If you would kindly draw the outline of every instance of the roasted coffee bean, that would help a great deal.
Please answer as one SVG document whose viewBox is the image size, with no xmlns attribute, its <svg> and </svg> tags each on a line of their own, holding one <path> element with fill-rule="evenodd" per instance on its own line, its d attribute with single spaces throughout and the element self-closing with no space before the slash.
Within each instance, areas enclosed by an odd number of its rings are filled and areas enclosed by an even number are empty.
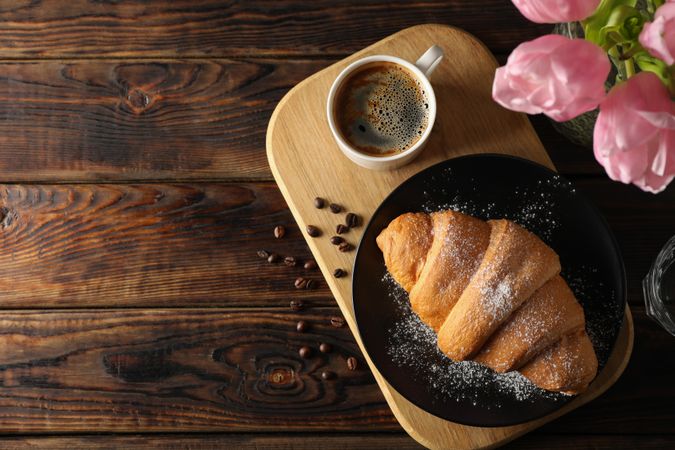
<svg viewBox="0 0 675 450">
<path fill-rule="evenodd" d="M 294 285 L 296 289 L 302 289 L 306 288 L 307 284 L 307 280 L 302 277 L 299 277 L 295 280 Z"/>
<path fill-rule="evenodd" d="M 342 237 L 338 236 L 334 236 L 330 238 L 330 240 L 331 244 L 336 245 L 338 245 L 344 242 L 344 240 Z"/>
<path fill-rule="evenodd" d="M 313 260 L 307 260 L 304 265 L 304 269 L 309 270 L 313 270 L 317 268 L 317 263 Z"/>
<path fill-rule="evenodd" d="M 321 343 L 319 348 L 322 353 L 330 353 L 332 350 L 332 345 L 328 343 Z"/>
<path fill-rule="evenodd" d="M 358 361 L 355 357 L 351 356 L 348 358 L 347 359 L 347 364 L 348 370 L 353 371 L 357 369 L 358 365 Z"/>
<path fill-rule="evenodd" d="M 342 206 L 338 204 L 334 203 L 331 203 L 329 206 L 330 211 L 335 214 L 336 214 L 342 211 Z"/>
<path fill-rule="evenodd" d="M 314 200 L 314 204 L 315 208 L 320 209 L 324 208 L 325 204 L 325 200 L 324 199 L 320 197 L 316 197 Z"/>
<path fill-rule="evenodd" d="M 267 261 L 270 263 L 276 263 L 280 260 L 280 256 L 279 255 L 275 253 L 271 253 L 268 258 Z"/>
<path fill-rule="evenodd" d="M 360 217 L 357 215 L 353 213 L 349 213 L 346 215 L 345 222 L 346 220 L 346 225 L 352 228 L 358 227 L 360 224 Z"/>
<path fill-rule="evenodd" d="M 342 317 L 336 316 L 334 316 L 330 318 L 330 322 L 333 327 L 340 328 L 344 326 L 345 325 L 345 321 Z"/>
<path fill-rule="evenodd" d="M 291 300 L 290 303 L 290 308 L 294 311 L 299 311 L 303 309 L 304 309 L 304 304 L 302 300 Z"/>
<path fill-rule="evenodd" d="M 314 289 L 317 287 L 317 283 L 315 280 L 309 279 L 306 283 L 305 288 L 309 290 L 310 289 Z"/>
<path fill-rule="evenodd" d="M 311 237 L 317 237 L 321 235 L 321 233 L 320 229 L 313 225 L 308 225 L 306 228 L 307 234 Z"/>
<path fill-rule="evenodd" d="M 299 320 L 296 326 L 296 330 L 301 333 L 303 333 L 307 331 L 309 327 L 309 325 L 306 321 L 302 320 L 300 322 Z"/>
<path fill-rule="evenodd" d="M 284 264 L 290 267 L 294 267 L 297 266 L 298 262 L 296 258 L 292 256 L 288 256 L 284 258 Z"/>
<path fill-rule="evenodd" d="M 335 378 L 335 373 L 330 371 L 323 371 L 321 374 L 322 379 L 325 380 L 330 380 L 334 378 Z"/>
<path fill-rule="evenodd" d="M 339 268 L 338 268 L 334 270 L 333 274 L 335 278 L 339 278 L 343 277 L 346 273 L 343 269 Z"/>
<path fill-rule="evenodd" d="M 269 258 L 270 254 L 268 251 L 264 250 L 258 250 L 257 254 L 260 258 L 264 258 L 265 259 Z"/>
<path fill-rule="evenodd" d="M 343 224 L 338 224 L 336 227 L 336 233 L 339 234 L 343 234 L 349 231 L 349 227 Z"/>
<path fill-rule="evenodd" d="M 346 242 L 341 242 L 338 247 L 339 251 L 344 252 L 348 252 L 352 250 L 353 248 L 353 247 L 350 243 Z"/>
<path fill-rule="evenodd" d="M 311 348 L 307 346 L 304 346 L 299 349 L 299 354 L 302 358 L 307 359 L 311 357 L 312 352 Z"/>
<path fill-rule="evenodd" d="M 274 234 L 275 238 L 279 239 L 283 238 L 286 232 L 285 227 L 281 225 L 274 227 Z"/>
</svg>

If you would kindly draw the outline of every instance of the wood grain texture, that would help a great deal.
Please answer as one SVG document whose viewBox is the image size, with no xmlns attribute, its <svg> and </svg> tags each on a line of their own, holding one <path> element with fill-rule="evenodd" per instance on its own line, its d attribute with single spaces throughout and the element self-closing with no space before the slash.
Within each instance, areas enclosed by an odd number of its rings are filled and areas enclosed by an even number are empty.
<svg viewBox="0 0 675 450">
<path fill-rule="evenodd" d="M 257 58 L 253 59 L 209 59 L 132 61 L 120 60 L 30 61 L 0 62 L 0 145 L 0 181 L 72 181 L 206 179 L 272 179 L 264 149 L 265 130 L 275 105 L 290 88 L 313 73 L 333 63 L 335 59 L 291 59 Z M 591 152 L 569 143 L 553 129 L 546 119 L 535 117 L 533 121 L 560 173 L 602 174 L 602 169 L 595 161 Z"/>
<path fill-rule="evenodd" d="M 364 433 L 358 434 L 348 433 L 327 433 L 278 433 L 216 434 L 132 435 L 97 435 L 54 437 L 22 437 L 0 438 L 0 450 L 26 449 L 70 450 L 77 449 L 108 449 L 141 450 L 151 448 L 166 450 L 332 450 L 418 450 L 425 449 L 404 433 Z"/>
<path fill-rule="evenodd" d="M 335 302 L 320 272 L 267 263 L 255 254 L 263 249 L 297 257 L 302 261 L 312 258 L 301 233 L 276 186 L 270 182 L 212 184 L 72 185 L 0 185 L 0 255 L 0 272 L 4 274 L 0 296 L 0 308 L 86 307 L 247 306 L 287 306 L 292 298 L 314 305 L 333 306 Z M 620 244 L 628 274 L 629 302 L 634 305 L 643 305 L 641 281 L 661 247 L 675 231 L 675 187 L 657 196 L 602 178 L 577 178 L 575 186 L 590 197 L 606 217 Z M 299 275 L 319 281 L 317 290 L 296 290 L 292 284 Z M 273 227 L 284 224 L 288 232 L 282 240 L 273 239 Z M 357 228 L 344 236 L 356 243 L 361 233 Z M 327 214 L 332 228 L 344 217 Z M 636 233 L 635 229 L 646 229 L 649 233 Z M 349 271 L 351 262 L 341 266 Z"/>
<path fill-rule="evenodd" d="M 3 433 L 120 431 L 313 430 L 399 430 L 392 417 L 348 330 L 331 326 L 328 318 L 338 312 L 334 309 L 294 313 L 289 310 L 156 310 L 118 310 L 70 312 L 4 312 L 0 322 L 0 429 Z M 346 359 L 355 355 L 361 362 L 361 368 L 352 372 L 347 369 Z M 300 317 L 312 324 L 307 333 L 296 333 L 295 326 Z M 312 359 L 302 359 L 297 350 L 306 345 L 315 350 Z M 317 350 L 320 341 L 330 343 L 334 349 L 328 355 Z M 335 372 L 337 379 L 323 381 L 320 374 L 326 370 Z"/>
<path fill-rule="evenodd" d="M 308 271 L 300 267 L 286 267 L 283 263 L 271 264 L 256 255 L 257 250 L 263 249 L 297 257 L 301 261 L 310 260 L 311 256 L 278 191 L 272 183 L 257 184 L 135 185 L 0 185 L 0 268 L 0 308 L 76 307 L 110 307 L 228 305 L 289 305 L 290 299 L 303 299 L 307 304 L 318 298 L 334 306 L 319 270 Z M 317 289 L 297 290 L 293 285 L 298 275 L 316 281 Z M 288 234 L 282 239 L 274 239 L 273 230 L 276 225 L 286 225 Z"/>
<path fill-rule="evenodd" d="M 18 58 L 33 57 L 68 58 L 112 56 L 121 57 L 176 56 L 221 56 L 261 54 L 321 55 L 332 54 L 344 56 L 403 28 L 422 23 L 437 22 L 459 26 L 475 34 L 492 48 L 498 50 L 512 49 L 525 38 L 531 38 L 549 31 L 551 26 L 538 26 L 526 21 L 510 3 L 498 0 L 469 3 L 462 0 L 435 0 L 420 2 L 382 0 L 333 2 L 329 0 L 301 1 L 247 1 L 241 2 L 210 0 L 195 2 L 190 0 L 145 2 L 138 1 L 103 2 L 83 0 L 69 1 L 67 6 L 58 0 L 31 1 L 6 0 L 0 4 L 0 58 Z"/>
<path fill-rule="evenodd" d="M 224 448 L 242 450 L 381 450 L 420 450 L 424 449 L 407 435 L 398 433 L 338 434 L 328 433 L 316 434 L 298 433 L 286 434 L 195 434 L 153 435 L 97 435 L 46 437 L 29 436 L 25 437 L 7 437 L 0 439 L 0 449 L 7 450 L 29 448 L 34 449 L 67 450 L 84 448 L 91 449 L 117 449 L 140 450 L 150 448 L 160 448 L 166 450 L 215 450 Z M 534 433 L 506 445 L 503 450 L 531 449 L 566 450 L 573 448 L 579 450 L 634 450 L 638 448 L 648 450 L 661 450 L 675 447 L 675 436 L 669 435 L 646 436 L 642 435 L 562 435 Z"/>
<path fill-rule="evenodd" d="M 296 220 L 303 231 L 308 224 L 326 226 L 327 217 L 307 204 L 319 186 L 332 198 L 342 198 L 367 220 L 386 195 L 408 177 L 435 163 L 453 156 L 489 152 L 517 155 L 552 167 L 549 158 L 526 117 L 498 107 L 491 98 L 491 88 L 496 62 L 490 53 L 477 40 L 457 29 L 438 25 L 424 25 L 403 30 L 325 69 L 299 84 L 278 105 L 270 121 L 267 137 L 267 152 L 273 174 Z M 452 49 L 438 66 L 431 79 L 437 94 L 438 114 L 425 151 L 410 164 L 394 171 L 378 172 L 358 167 L 342 155 L 330 132 L 325 115 L 326 101 L 324 94 L 342 69 L 359 58 L 375 54 L 389 54 L 413 61 L 433 44 Z M 624 370 L 632 349 L 633 333 L 630 312 L 627 308 L 624 324 L 613 353 L 604 369 L 585 393 L 554 413 L 540 419 L 515 426 L 490 428 L 470 427 L 446 421 L 432 415 L 412 404 L 391 388 L 365 353 L 366 359 L 395 416 L 404 429 L 417 441 L 430 448 L 489 448 L 503 444 L 544 424 L 595 398 L 611 386 Z M 346 281 L 329 278 L 333 266 L 350 264 L 353 259 L 348 254 L 336 255 L 328 241 L 305 236 L 348 323 L 362 349 L 352 307 L 351 286 Z M 315 158 L 317 145 L 323 149 L 322 158 Z M 367 179 L 367 189 L 361 188 Z M 451 136 L 453 145 L 447 146 Z"/>
<path fill-rule="evenodd" d="M 325 60 L 295 60 L 291 63 L 265 59 L 245 60 L 218 60 L 91 61 L 47 61 L 7 62 L 0 64 L 0 139 L 0 181 L 78 181 L 182 179 L 267 179 L 271 177 L 264 153 L 264 139 L 266 124 L 278 100 L 293 85 L 330 62 Z"/>
<path fill-rule="evenodd" d="M 332 328 L 329 318 L 338 313 L 337 308 L 315 308 L 297 313 L 284 309 L 211 309 L 162 310 L 158 309 L 54 311 L 3 311 L 0 322 L 0 433 L 242 431 L 319 431 L 370 432 L 401 431 L 366 365 L 348 328 Z M 635 311 L 637 337 L 634 358 L 620 381 L 603 396 L 543 428 L 545 433 L 628 434 L 673 433 L 675 393 L 671 375 L 675 369 L 675 348 L 670 337 L 645 316 L 643 308 Z M 344 359 L 352 354 L 359 358 L 360 368 L 349 372 Z M 311 359 L 299 358 L 298 349 L 305 344 L 315 351 Z M 308 333 L 297 333 L 294 327 L 300 318 L 311 324 Z M 324 382 L 319 375 L 326 369 L 338 374 L 336 379 Z M 317 351 L 320 342 L 329 342 L 334 349 L 326 355 Z"/>
</svg>

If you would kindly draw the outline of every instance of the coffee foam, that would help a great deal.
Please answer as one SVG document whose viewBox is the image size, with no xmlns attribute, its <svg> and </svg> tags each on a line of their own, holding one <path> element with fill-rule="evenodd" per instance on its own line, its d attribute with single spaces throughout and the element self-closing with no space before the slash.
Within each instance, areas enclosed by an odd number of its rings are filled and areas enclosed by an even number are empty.
<svg viewBox="0 0 675 450">
<path fill-rule="evenodd" d="M 421 137 L 428 125 L 429 109 L 428 98 L 419 80 L 406 69 L 397 64 L 386 62 L 369 63 L 348 77 L 339 88 L 336 99 L 335 114 L 340 132 L 349 143 L 360 151 L 378 156 L 383 156 L 401 152 L 413 146 Z"/>
</svg>

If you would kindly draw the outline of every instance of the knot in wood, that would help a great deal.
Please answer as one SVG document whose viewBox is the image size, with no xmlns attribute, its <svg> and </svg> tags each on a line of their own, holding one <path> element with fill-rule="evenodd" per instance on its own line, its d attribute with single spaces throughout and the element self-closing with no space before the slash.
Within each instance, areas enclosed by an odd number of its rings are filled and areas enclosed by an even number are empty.
<svg viewBox="0 0 675 450">
<path fill-rule="evenodd" d="M 268 382 L 274 387 L 279 387 L 291 385 L 294 383 L 294 371 L 289 368 L 275 368 L 269 372 L 268 378 Z"/>
<path fill-rule="evenodd" d="M 128 103 L 133 111 L 136 113 L 140 113 L 144 111 L 150 103 L 150 99 L 148 95 L 142 91 L 138 89 L 134 89 L 128 92 L 127 99 Z"/>
</svg>

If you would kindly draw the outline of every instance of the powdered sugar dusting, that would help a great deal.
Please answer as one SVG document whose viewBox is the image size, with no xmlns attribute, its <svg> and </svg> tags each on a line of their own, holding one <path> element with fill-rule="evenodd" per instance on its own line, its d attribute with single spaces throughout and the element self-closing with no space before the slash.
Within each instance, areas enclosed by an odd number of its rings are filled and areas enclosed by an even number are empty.
<svg viewBox="0 0 675 450">
<path fill-rule="evenodd" d="M 485 313 L 490 315 L 491 319 L 496 322 L 501 322 L 512 309 L 512 299 L 513 295 L 512 288 L 509 278 L 505 278 L 500 280 L 496 286 L 488 286 L 481 288 L 481 305 Z"/>
<path fill-rule="evenodd" d="M 501 218 L 509 219 L 530 230 L 538 230 L 538 236 L 549 243 L 554 232 L 560 225 L 560 219 L 557 215 L 555 204 L 556 193 L 563 191 L 574 194 L 575 190 L 568 181 L 557 175 L 553 176 L 530 185 L 517 186 L 510 192 L 500 192 L 500 196 L 509 200 L 508 214 L 504 215 L 502 208 L 498 208 L 494 201 L 484 201 L 478 202 L 468 197 L 475 197 L 482 192 L 479 185 L 474 178 L 470 178 L 472 188 L 464 189 L 462 194 L 449 192 L 444 186 L 443 178 L 452 176 L 452 168 L 445 168 L 443 172 L 443 177 L 431 176 L 428 181 L 429 189 L 423 192 L 425 199 L 422 204 L 422 210 L 427 213 L 450 209 L 481 218 L 485 220 Z M 440 197 L 450 199 L 440 202 L 436 199 Z M 469 191 L 473 195 L 466 195 Z"/>
<path fill-rule="evenodd" d="M 613 295 L 608 297 L 606 288 L 598 276 L 597 268 L 587 266 L 567 267 L 563 266 L 563 275 L 578 301 L 584 308 L 587 333 L 592 343 L 598 359 L 599 368 L 603 367 L 609 357 L 612 343 L 619 330 L 624 312 L 622 307 L 615 300 Z"/>
<path fill-rule="evenodd" d="M 543 398 L 557 401 L 568 397 L 563 394 L 549 392 L 539 388 L 517 372 L 499 374 L 482 365 L 472 361 L 455 362 L 443 355 L 437 347 L 437 337 L 433 330 L 421 321 L 410 307 L 407 292 L 387 273 L 381 280 L 400 316 L 388 333 L 389 339 L 387 352 L 395 364 L 403 369 L 410 370 L 416 380 L 426 386 L 437 398 L 445 400 L 468 401 L 487 409 L 502 408 L 502 402 L 494 399 L 502 399 L 510 401 L 533 402 Z"/>
</svg>

